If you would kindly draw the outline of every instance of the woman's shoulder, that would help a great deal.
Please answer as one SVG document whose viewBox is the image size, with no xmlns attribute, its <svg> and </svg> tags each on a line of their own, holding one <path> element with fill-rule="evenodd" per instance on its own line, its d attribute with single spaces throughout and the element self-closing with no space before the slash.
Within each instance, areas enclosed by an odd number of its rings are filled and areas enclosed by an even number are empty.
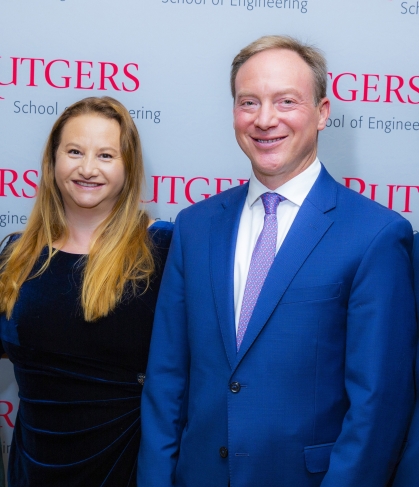
<svg viewBox="0 0 419 487">
<path fill-rule="evenodd" d="M 21 237 L 22 233 L 23 232 L 16 232 L 6 236 L 0 243 L 0 249 L 4 250 L 4 249 L 17 240 Z"/>
<path fill-rule="evenodd" d="M 148 227 L 149 234 L 154 244 L 159 247 L 164 247 L 168 248 L 173 234 L 174 224 L 170 222 L 160 220 L 156 220 Z"/>
</svg>

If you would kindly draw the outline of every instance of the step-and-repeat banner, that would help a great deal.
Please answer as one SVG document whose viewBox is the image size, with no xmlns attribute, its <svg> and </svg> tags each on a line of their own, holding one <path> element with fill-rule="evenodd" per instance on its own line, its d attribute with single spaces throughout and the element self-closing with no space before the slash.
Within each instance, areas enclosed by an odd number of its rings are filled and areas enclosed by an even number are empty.
<svg viewBox="0 0 419 487">
<path fill-rule="evenodd" d="M 316 45 L 326 53 L 329 69 L 329 94 L 332 104 L 332 112 L 325 131 L 320 134 L 319 156 L 333 176 L 341 183 L 400 213 L 419 230 L 419 54 L 419 2 L 391 0 L 223 0 L 75 0 L 3 0 L 0 9 L 0 238 L 25 226 L 36 193 L 42 150 L 53 122 L 66 106 L 84 97 L 110 95 L 124 103 L 137 125 L 143 144 L 147 181 L 146 205 L 153 217 L 174 221 L 180 209 L 248 180 L 250 164 L 237 145 L 232 127 L 232 100 L 229 90 L 229 72 L 232 59 L 241 48 L 264 34 L 288 34 Z M 9 360 L 2 360 L 0 366 L 0 433 L 3 456 L 7 460 L 18 402 L 17 390 Z"/>
</svg>

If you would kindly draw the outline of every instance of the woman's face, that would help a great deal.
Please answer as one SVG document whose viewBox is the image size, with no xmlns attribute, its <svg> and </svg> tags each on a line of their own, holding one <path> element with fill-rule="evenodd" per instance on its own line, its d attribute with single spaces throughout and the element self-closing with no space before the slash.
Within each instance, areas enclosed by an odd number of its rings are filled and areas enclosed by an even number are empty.
<svg viewBox="0 0 419 487">
<path fill-rule="evenodd" d="M 61 140 L 56 153 L 55 174 L 55 179 L 62 196 L 66 213 L 92 209 L 106 217 L 112 210 L 124 185 L 125 179 L 125 170 L 120 151 L 120 127 L 117 121 L 93 114 L 78 116 L 69 120 L 62 130 Z"/>
</svg>

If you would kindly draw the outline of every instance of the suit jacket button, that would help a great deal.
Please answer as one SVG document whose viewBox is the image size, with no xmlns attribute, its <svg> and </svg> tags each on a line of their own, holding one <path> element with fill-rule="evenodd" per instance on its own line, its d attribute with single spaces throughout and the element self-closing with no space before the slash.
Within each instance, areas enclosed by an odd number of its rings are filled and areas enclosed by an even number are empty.
<svg viewBox="0 0 419 487">
<path fill-rule="evenodd" d="M 143 373 L 138 373 L 137 376 L 137 380 L 139 384 L 143 386 L 144 384 L 145 378 L 145 374 Z"/>
<path fill-rule="evenodd" d="M 233 393 L 238 393 L 240 391 L 241 387 L 241 385 L 237 382 L 232 382 L 230 385 L 230 391 Z"/>
<path fill-rule="evenodd" d="M 228 454 L 228 449 L 224 446 L 219 449 L 219 453 L 222 458 L 227 458 Z"/>
</svg>

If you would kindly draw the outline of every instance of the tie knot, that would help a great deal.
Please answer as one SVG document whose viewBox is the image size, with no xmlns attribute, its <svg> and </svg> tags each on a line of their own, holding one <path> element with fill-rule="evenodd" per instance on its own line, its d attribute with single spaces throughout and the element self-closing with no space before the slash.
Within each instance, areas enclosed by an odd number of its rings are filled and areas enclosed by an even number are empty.
<svg viewBox="0 0 419 487">
<path fill-rule="evenodd" d="M 261 195 L 261 198 L 264 206 L 265 212 L 265 214 L 272 214 L 276 213 L 276 210 L 280 202 L 284 201 L 285 199 L 284 197 L 276 193 L 274 193 L 269 192 Z"/>
</svg>

